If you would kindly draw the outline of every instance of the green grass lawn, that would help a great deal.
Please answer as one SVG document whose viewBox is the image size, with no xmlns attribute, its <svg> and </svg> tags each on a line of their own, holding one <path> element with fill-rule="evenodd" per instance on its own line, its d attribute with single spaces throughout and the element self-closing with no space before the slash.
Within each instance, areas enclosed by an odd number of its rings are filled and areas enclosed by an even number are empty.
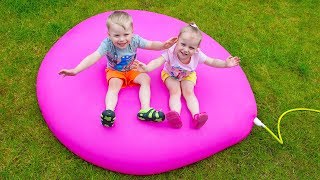
<svg viewBox="0 0 320 180">
<path fill-rule="evenodd" d="M 206 159 L 183 168 L 158 175 L 143 177 L 124 175 L 94 166 L 77 157 L 58 142 L 46 125 L 39 109 L 36 96 L 36 78 L 40 64 L 52 45 L 71 28 L 80 22 L 99 13 L 121 9 L 137 9 L 151 11 L 168 15 L 186 22 L 195 21 L 204 32 L 216 40 L 233 55 L 241 56 L 241 65 L 251 84 L 258 107 L 258 117 L 275 133 L 278 116 L 288 109 L 302 107 L 320 109 L 320 22 L 320 4 L 318 0 L 258 0 L 254 1 L 236 0 L 224 0 L 220 1 L 204 0 L 197 1 L 183 0 L 178 1 L 168 0 L 161 0 L 104 1 L 80 0 L 76 1 L 64 0 L 1 0 L 0 5 L 0 53 L 1 57 L 0 84 L 0 179 L 168 179 L 320 179 L 320 157 L 320 114 L 310 112 L 295 112 L 287 115 L 282 121 L 282 134 L 285 145 L 281 145 L 262 128 L 254 127 L 249 137 L 239 144 Z"/>
</svg>

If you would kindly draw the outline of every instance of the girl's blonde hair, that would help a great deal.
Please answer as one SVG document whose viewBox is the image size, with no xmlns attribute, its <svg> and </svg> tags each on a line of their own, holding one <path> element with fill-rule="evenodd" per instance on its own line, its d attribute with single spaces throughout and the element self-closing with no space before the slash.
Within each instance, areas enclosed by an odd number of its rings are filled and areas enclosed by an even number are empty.
<svg viewBox="0 0 320 180">
<path fill-rule="evenodd" d="M 109 29 L 111 25 L 112 24 L 116 24 L 124 28 L 125 30 L 131 27 L 132 29 L 133 27 L 133 22 L 132 18 L 127 12 L 121 11 L 115 11 L 108 17 L 107 22 L 107 28 Z"/>
<path fill-rule="evenodd" d="M 199 46 L 202 39 L 202 33 L 200 29 L 198 27 L 194 22 L 192 22 L 190 23 L 186 26 L 181 29 L 178 37 L 180 37 L 180 35 L 186 32 L 191 32 L 196 34 L 199 38 Z"/>
</svg>

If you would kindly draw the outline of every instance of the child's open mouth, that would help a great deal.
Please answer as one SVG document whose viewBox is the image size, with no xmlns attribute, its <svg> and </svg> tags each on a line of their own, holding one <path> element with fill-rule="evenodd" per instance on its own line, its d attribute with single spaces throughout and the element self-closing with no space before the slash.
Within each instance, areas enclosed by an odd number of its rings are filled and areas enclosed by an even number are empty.
<svg viewBox="0 0 320 180">
<path fill-rule="evenodd" d="M 118 43 L 119 47 L 125 47 L 127 44 L 128 43 Z"/>
</svg>

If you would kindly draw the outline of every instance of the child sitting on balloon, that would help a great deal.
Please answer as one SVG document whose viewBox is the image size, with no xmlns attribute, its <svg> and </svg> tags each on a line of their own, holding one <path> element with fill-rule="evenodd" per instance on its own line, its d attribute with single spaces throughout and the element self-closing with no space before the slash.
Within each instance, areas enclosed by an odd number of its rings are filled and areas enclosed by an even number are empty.
<svg viewBox="0 0 320 180">
<path fill-rule="evenodd" d="M 229 57 L 225 60 L 215 59 L 207 56 L 198 48 L 202 39 L 202 33 L 195 23 L 190 23 L 190 24 L 182 28 L 178 36 L 178 40 L 175 45 L 163 52 L 161 56 L 149 62 L 147 65 L 136 60 L 133 65 L 139 72 L 149 72 L 159 67 L 164 63 L 164 67 L 161 73 L 161 78 L 166 86 L 170 94 L 169 101 L 169 105 L 170 111 L 165 116 L 171 126 L 175 128 L 182 128 L 182 122 L 180 117 L 181 105 L 181 93 L 184 97 L 188 108 L 192 115 L 192 126 L 195 128 L 201 128 L 206 123 L 208 116 L 206 112 L 200 112 L 199 107 L 199 103 L 197 97 L 195 96 L 194 89 L 197 80 L 196 69 L 198 65 L 203 63 L 209 66 L 220 68 L 230 68 L 238 65 L 240 61 L 240 57 Z"/>
<path fill-rule="evenodd" d="M 163 43 L 158 41 L 151 41 L 144 39 L 138 35 L 133 33 L 133 24 L 132 17 L 127 13 L 123 11 L 115 11 L 107 18 L 108 37 L 102 41 L 98 49 L 86 57 L 73 69 L 62 69 L 58 74 L 66 76 L 74 76 L 97 62 L 104 54 L 107 58 L 106 78 L 108 83 L 108 89 L 105 100 L 106 108 L 101 115 L 102 124 L 108 127 L 113 126 L 116 118 L 115 111 L 118 99 L 118 94 L 121 88 L 124 87 L 138 84 L 140 86 L 139 93 L 139 97 L 141 105 L 141 110 L 137 113 L 138 118 L 142 120 L 160 122 L 164 120 L 165 116 L 163 112 L 155 110 L 156 109 L 150 107 L 150 99 L 151 95 L 150 88 L 150 77 L 145 73 L 134 70 L 131 66 L 134 60 L 136 60 L 137 49 L 140 48 L 152 50 L 163 50 L 169 48 L 176 42 L 177 38 L 171 38 Z"/>
</svg>

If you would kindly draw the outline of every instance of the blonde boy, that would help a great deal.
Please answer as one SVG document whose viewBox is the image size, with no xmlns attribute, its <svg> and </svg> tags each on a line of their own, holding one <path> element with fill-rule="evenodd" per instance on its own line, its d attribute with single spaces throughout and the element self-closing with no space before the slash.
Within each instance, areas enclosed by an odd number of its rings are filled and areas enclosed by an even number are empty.
<svg viewBox="0 0 320 180">
<path fill-rule="evenodd" d="M 81 61 L 79 65 L 72 69 L 63 69 L 58 73 L 65 76 L 73 76 L 79 73 L 95 63 L 103 56 L 105 55 L 107 58 L 106 78 L 108 83 L 108 89 L 105 100 L 106 108 L 101 115 L 101 121 L 104 126 L 112 127 L 116 118 L 114 110 L 115 110 L 117 104 L 119 91 L 123 87 L 134 85 L 140 85 L 139 93 L 139 97 L 141 105 L 141 110 L 137 113 L 138 118 L 142 120 L 159 122 L 164 120 L 165 116 L 163 112 L 154 109 L 150 107 L 150 77 L 146 74 L 132 69 L 131 65 L 136 58 L 137 48 L 140 48 L 154 50 L 162 50 L 171 47 L 178 38 L 171 38 L 164 43 L 157 41 L 149 41 L 133 33 L 133 23 L 132 18 L 128 13 L 121 11 L 115 11 L 107 18 L 108 37 L 104 39 L 96 51 L 89 55 Z"/>
</svg>

